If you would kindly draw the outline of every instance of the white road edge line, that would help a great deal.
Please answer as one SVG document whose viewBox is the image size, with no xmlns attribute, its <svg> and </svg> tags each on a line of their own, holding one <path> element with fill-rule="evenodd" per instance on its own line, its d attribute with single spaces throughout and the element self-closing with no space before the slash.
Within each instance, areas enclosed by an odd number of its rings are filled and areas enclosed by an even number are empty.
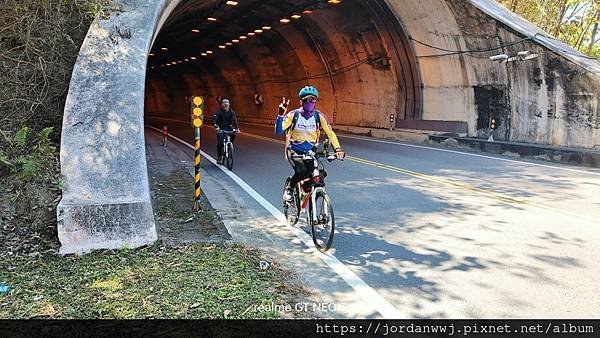
<svg viewBox="0 0 600 338">
<path fill-rule="evenodd" d="M 364 302 L 375 311 L 381 314 L 384 319 L 398 319 L 409 318 L 407 315 L 402 313 L 392 305 L 382 296 L 365 282 L 334 256 L 328 253 L 321 253 L 315 248 L 311 237 L 300 229 L 289 225 L 283 213 L 276 208 L 259 194 L 237 175 L 221 166 L 217 165 L 216 160 L 201 150 L 202 155 L 227 175 L 259 203 L 276 218 L 280 225 L 286 228 L 290 231 L 308 247 L 312 249 L 313 254 L 325 262 L 332 270 L 346 281 L 357 293 Z M 192 145 L 172 135 L 168 136 L 194 150 Z M 145 126 L 160 132 L 160 129 L 150 126 Z"/>
<path fill-rule="evenodd" d="M 343 135 L 338 135 L 339 137 L 344 138 L 354 139 L 394 145 L 417 148 L 432 150 L 477 157 L 489 159 L 498 160 L 514 163 L 518 163 L 524 165 L 530 165 L 554 169 L 563 170 L 581 173 L 585 174 L 596 175 L 600 176 L 600 172 L 594 172 L 562 167 L 548 165 L 530 162 L 520 161 L 503 158 L 470 153 L 457 151 L 417 145 L 415 145 L 399 142 L 388 141 L 372 139 L 362 137 L 350 136 L 341 134 Z"/>
</svg>

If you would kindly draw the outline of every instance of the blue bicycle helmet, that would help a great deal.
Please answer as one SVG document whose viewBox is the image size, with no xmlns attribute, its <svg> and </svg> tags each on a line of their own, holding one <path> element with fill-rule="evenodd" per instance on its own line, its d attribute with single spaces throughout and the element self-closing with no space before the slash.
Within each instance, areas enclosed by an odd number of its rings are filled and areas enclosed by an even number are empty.
<svg viewBox="0 0 600 338">
<path fill-rule="evenodd" d="M 299 91 L 299 95 L 300 99 L 304 98 L 305 96 L 312 95 L 318 98 L 319 97 L 319 93 L 317 89 L 313 86 L 305 86 Z"/>
</svg>

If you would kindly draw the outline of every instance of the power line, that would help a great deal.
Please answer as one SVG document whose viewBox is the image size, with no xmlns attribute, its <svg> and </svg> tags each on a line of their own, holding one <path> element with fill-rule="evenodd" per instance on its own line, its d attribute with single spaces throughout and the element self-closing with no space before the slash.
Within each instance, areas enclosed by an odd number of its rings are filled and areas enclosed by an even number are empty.
<svg viewBox="0 0 600 338">
<path fill-rule="evenodd" d="M 439 57 L 455 55 L 474 53 L 488 52 L 512 46 L 530 40 L 538 43 L 543 44 L 543 41 L 535 38 L 539 35 L 549 38 L 556 41 L 560 41 L 559 39 L 538 33 L 537 33 L 532 37 L 528 37 L 512 43 L 501 45 L 495 47 L 482 49 L 470 50 L 450 50 L 445 48 L 434 46 L 430 44 L 426 43 L 410 37 L 411 40 L 416 42 L 427 47 L 438 50 L 447 52 L 447 53 L 427 55 L 421 55 L 416 57 L 428 58 L 426 57 Z M 559 52 L 569 55 L 581 58 L 592 60 L 598 60 L 598 58 L 593 57 L 585 55 L 581 53 L 577 54 L 565 49 L 558 46 L 552 46 L 560 51 Z M 589 70 L 584 68 L 587 71 L 593 74 L 598 75 L 598 73 Z"/>
<path fill-rule="evenodd" d="M 474 53 L 489 52 L 519 44 L 525 41 L 532 40 L 532 38 L 524 38 L 518 41 L 512 43 L 496 46 L 496 47 L 480 49 L 470 50 L 452 50 L 439 47 L 426 43 L 410 37 L 410 40 L 414 41 L 420 44 L 430 48 L 446 52 L 449 53 L 426 55 L 419 55 L 416 57 L 437 57 L 463 54 Z"/>
<path fill-rule="evenodd" d="M 471 50 L 452 50 L 432 45 L 410 37 L 410 40 L 430 48 L 446 52 L 448 53 L 416 56 L 421 58 L 434 57 L 439 57 L 474 53 L 489 52 L 496 50 L 501 49 L 522 43 L 526 41 L 531 41 L 539 43 L 543 45 L 542 41 L 535 38 L 539 35 L 558 41 L 558 39 L 540 33 L 536 33 L 531 37 L 524 38 L 518 41 L 490 48 Z M 599 59 L 581 54 L 576 54 L 562 48 L 554 46 L 558 51 L 568 55 L 593 60 L 597 60 Z M 589 73 L 599 77 L 600 73 L 592 71 L 577 63 L 565 57 L 567 61 L 579 67 Z M 551 48 L 543 46 L 553 52 Z"/>
</svg>

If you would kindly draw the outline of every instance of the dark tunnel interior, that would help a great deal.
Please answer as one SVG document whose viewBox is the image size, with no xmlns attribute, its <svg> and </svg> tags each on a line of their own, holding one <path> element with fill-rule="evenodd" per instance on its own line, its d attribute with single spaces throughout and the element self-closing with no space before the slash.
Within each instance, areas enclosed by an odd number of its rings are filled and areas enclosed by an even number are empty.
<svg viewBox="0 0 600 338">
<path fill-rule="evenodd" d="M 173 117 L 189 120 L 189 96 L 200 95 L 205 97 L 207 112 L 216 111 L 218 97 L 228 97 L 241 120 L 256 120 L 267 121 L 275 118 L 277 105 L 283 96 L 295 98 L 299 88 L 306 85 L 315 85 L 321 93 L 319 107 L 335 124 L 387 128 L 391 114 L 397 119 L 418 119 L 421 113 L 419 84 L 415 56 L 408 42 L 408 38 L 397 19 L 383 0 L 276 1 L 247 0 L 243 1 L 185 0 L 176 7 L 166 21 L 155 40 L 148 60 L 145 111 L 146 116 Z"/>
</svg>

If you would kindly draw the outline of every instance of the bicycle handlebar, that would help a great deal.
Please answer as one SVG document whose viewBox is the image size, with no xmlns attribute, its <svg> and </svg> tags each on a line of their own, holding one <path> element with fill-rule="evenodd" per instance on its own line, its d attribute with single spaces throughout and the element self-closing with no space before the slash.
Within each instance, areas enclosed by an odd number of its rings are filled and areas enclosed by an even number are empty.
<svg viewBox="0 0 600 338">
<path fill-rule="evenodd" d="M 217 129 L 217 133 L 231 134 L 235 134 L 239 132 L 235 130 L 233 131 L 228 131 Z"/>
<path fill-rule="evenodd" d="M 308 154 L 296 155 L 292 155 L 292 159 L 297 159 L 308 160 L 316 158 L 322 158 L 324 157 L 330 162 L 337 159 L 335 153 L 329 152 L 325 153 L 327 154 L 318 153 L 314 153 L 314 155 Z"/>
</svg>

